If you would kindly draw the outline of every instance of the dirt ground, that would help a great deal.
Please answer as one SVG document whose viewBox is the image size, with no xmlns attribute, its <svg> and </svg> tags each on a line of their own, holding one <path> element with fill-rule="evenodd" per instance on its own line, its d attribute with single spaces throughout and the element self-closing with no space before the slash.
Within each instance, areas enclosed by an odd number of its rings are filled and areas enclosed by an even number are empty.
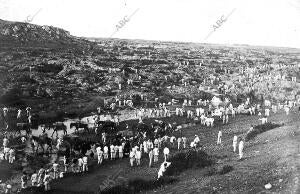
<svg viewBox="0 0 300 194">
<path fill-rule="evenodd" d="M 194 169 L 185 171 L 178 176 L 179 181 L 175 184 L 165 186 L 157 190 L 149 191 L 145 193 L 274 193 L 299 193 L 299 176 L 300 156 L 299 149 L 300 141 L 299 118 L 300 114 L 295 109 L 288 116 L 282 111 L 276 114 L 271 114 L 269 121 L 280 123 L 284 123 L 284 126 L 268 131 L 259 135 L 253 140 L 246 142 L 244 150 L 244 159 L 240 161 L 237 154 L 233 153 L 232 148 L 232 139 L 234 134 L 242 138 L 252 124 L 259 124 L 258 116 L 253 116 L 239 115 L 234 119 L 230 119 L 229 124 L 225 125 L 218 124 L 215 128 L 210 128 L 199 126 L 191 127 L 184 129 L 183 134 L 187 136 L 189 141 L 193 140 L 194 135 L 198 134 L 205 150 L 210 154 L 218 158 L 216 166 L 203 169 Z M 164 160 L 160 158 L 159 163 L 150 168 L 148 166 L 148 157 L 144 154 L 141 167 L 130 167 L 128 158 L 120 160 L 106 162 L 100 166 L 91 165 L 90 173 L 63 178 L 52 184 L 53 193 L 80 192 L 78 193 L 96 192 L 101 184 L 106 180 L 110 180 L 111 186 L 121 183 L 129 179 L 138 177 L 146 179 L 151 179 L 156 178 L 159 164 Z M 210 168 L 220 168 L 225 165 L 233 166 L 233 170 L 227 174 L 221 175 L 209 175 Z M 217 146 L 216 143 L 218 129 L 222 129 L 223 133 L 222 142 L 222 146 Z M 264 185 L 269 183 L 273 186 L 270 190 L 265 190 Z M 170 153 L 177 152 L 173 148 Z"/>
</svg>

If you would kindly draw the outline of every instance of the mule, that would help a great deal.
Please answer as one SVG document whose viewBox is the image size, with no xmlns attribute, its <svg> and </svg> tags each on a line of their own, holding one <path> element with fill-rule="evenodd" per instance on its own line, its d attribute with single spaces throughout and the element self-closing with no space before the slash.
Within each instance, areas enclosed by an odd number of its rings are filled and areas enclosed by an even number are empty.
<svg viewBox="0 0 300 194">
<path fill-rule="evenodd" d="M 81 128 L 83 128 L 88 134 L 89 132 L 88 124 L 84 123 L 83 123 L 79 121 L 79 122 L 74 123 L 70 123 L 70 128 L 76 127 L 75 128 L 75 133 L 78 133 L 78 130 Z"/>
<path fill-rule="evenodd" d="M 67 135 L 67 128 L 63 122 L 57 122 L 53 124 L 53 132 L 51 137 L 53 137 L 53 135 L 56 131 L 56 136 L 58 136 L 58 131 L 63 131 L 64 135 Z"/>
<path fill-rule="evenodd" d="M 21 131 L 25 131 L 26 132 L 26 136 L 28 136 L 30 134 L 31 130 L 31 124 L 27 123 L 17 123 L 16 125 L 16 129 L 15 136 L 18 132 L 21 136 Z"/>
<path fill-rule="evenodd" d="M 34 149 L 36 149 L 36 154 L 38 151 L 39 146 L 43 149 L 43 153 L 45 153 L 44 146 L 47 145 L 47 150 L 45 151 L 48 151 L 49 147 L 51 152 L 53 148 L 52 147 L 52 139 L 50 138 L 45 134 L 46 135 L 37 136 L 33 136 L 32 134 L 31 139 L 34 145 L 35 144 L 38 146 Z"/>
</svg>

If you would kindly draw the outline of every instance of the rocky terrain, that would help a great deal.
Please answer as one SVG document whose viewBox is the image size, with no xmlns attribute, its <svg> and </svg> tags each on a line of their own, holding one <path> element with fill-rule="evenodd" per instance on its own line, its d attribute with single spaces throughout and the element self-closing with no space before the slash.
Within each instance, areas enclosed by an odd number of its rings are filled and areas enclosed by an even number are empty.
<svg viewBox="0 0 300 194">
<path fill-rule="evenodd" d="M 300 59 L 300 49 L 284 48 L 258 47 L 243 45 L 234 45 L 230 46 L 188 43 L 135 40 L 84 38 L 75 37 L 65 30 L 49 26 L 39 26 L 26 23 L 12 22 L 0 20 L 0 107 L 7 107 L 11 110 L 31 106 L 33 113 L 46 118 L 59 118 L 85 115 L 95 111 L 97 107 L 117 96 L 121 99 L 132 99 L 136 107 L 143 105 L 140 100 L 141 94 L 144 98 L 143 103 L 159 98 L 161 102 L 167 102 L 174 98 L 181 101 L 186 98 L 193 99 L 209 99 L 216 94 L 230 98 L 233 103 L 245 102 L 245 98 L 250 97 L 254 101 L 270 100 L 276 102 L 299 99 L 300 83 L 299 69 Z M 148 191 L 147 193 L 285 193 L 299 193 L 299 123 L 299 114 L 298 107 L 294 107 L 287 116 L 282 109 L 268 117 L 270 122 L 284 125 L 258 135 L 250 141 L 245 143 L 245 158 L 241 161 L 232 150 L 232 136 L 244 137 L 251 125 L 259 125 L 259 116 L 239 115 L 234 119 L 230 118 L 229 124 L 224 125 L 219 122 L 213 128 L 196 125 L 184 128 L 183 134 L 190 141 L 198 134 L 204 150 L 209 154 L 217 158 L 216 165 L 208 168 L 187 170 L 177 176 L 178 182 Z M 130 168 L 127 158 L 122 160 L 109 162 L 99 167 L 92 166 L 90 172 L 83 175 L 66 177 L 53 183 L 51 193 L 93 193 L 109 176 L 114 175 L 116 170 L 123 169 L 116 176 L 113 186 L 135 177 L 148 178 L 156 178 L 159 163 L 152 168 L 146 167 L 147 159 L 142 161 L 143 167 Z M 12 184 L 15 189 L 19 188 L 22 166 L 34 166 L 39 162 L 44 162 L 44 157 L 32 158 L 17 158 L 16 165 L 0 164 L 2 179 Z M 222 146 L 215 145 L 218 130 L 223 130 Z M 184 117 L 162 118 L 170 123 L 188 120 Z M 225 165 L 230 166 L 232 171 L 222 174 L 216 173 Z M 271 184 L 271 188 L 265 189 L 266 184 Z M 138 120 L 131 120 L 130 122 L 137 124 Z M 173 147 L 172 154 L 177 151 Z M 128 85 L 128 80 L 133 82 Z"/>
<path fill-rule="evenodd" d="M 168 101 L 173 98 L 179 99 L 188 98 L 196 99 L 209 97 L 219 92 L 219 88 L 226 84 L 226 94 L 237 101 L 250 93 L 255 99 L 272 98 L 279 100 L 293 99 L 298 98 L 300 89 L 299 80 L 299 49 L 282 48 L 256 47 L 237 45 L 230 46 L 186 43 L 112 39 L 98 39 L 94 38 L 86 39 L 75 37 L 65 30 L 49 26 L 38 26 L 32 24 L 0 20 L 0 98 L 1 106 L 18 107 L 32 106 L 34 112 L 42 115 L 46 112 L 53 117 L 60 115 L 76 115 L 88 113 L 95 110 L 96 106 L 103 106 L 104 99 L 108 100 L 117 95 L 122 99 L 138 99 L 134 96 L 143 95 L 149 102 L 157 97 L 164 101 Z M 257 80 L 250 84 L 253 79 L 250 74 L 259 75 L 269 75 L 273 78 L 279 76 L 279 81 L 274 81 L 274 79 L 260 80 L 258 75 Z M 298 78 L 296 82 L 291 82 L 292 77 Z M 132 84 L 128 85 L 127 80 L 132 80 Z"/>
</svg>

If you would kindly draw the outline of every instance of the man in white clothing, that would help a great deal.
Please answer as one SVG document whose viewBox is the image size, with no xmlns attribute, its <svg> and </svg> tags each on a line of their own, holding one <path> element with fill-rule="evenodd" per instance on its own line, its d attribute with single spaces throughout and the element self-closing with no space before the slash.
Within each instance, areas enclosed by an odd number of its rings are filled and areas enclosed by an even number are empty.
<svg viewBox="0 0 300 194">
<path fill-rule="evenodd" d="M 165 160 L 166 162 L 169 156 L 170 151 L 168 147 L 165 147 L 163 151 Z"/>
<path fill-rule="evenodd" d="M 159 150 L 156 146 L 153 150 L 154 162 L 154 163 L 158 162 Z"/>
<path fill-rule="evenodd" d="M 166 161 L 162 163 L 158 172 L 158 176 L 157 180 L 162 177 L 167 168 L 171 165 L 171 162 L 166 162 Z"/>
<path fill-rule="evenodd" d="M 241 141 L 239 143 L 239 159 L 241 160 L 243 156 L 243 153 L 244 143 L 245 142 Z"/>
<path fill-rule="evenodd" d="M 103 160 L 103 151 L 102 151 L 100 146 L 99 145 L 96 149 L 98 160 L 98 164 L 101 164 Z"/>
<path fill-rule="evenodd" d="M 177 145 L 178 151 L 180 149 L 181 141 L 182 143 L 182 138 L 180 136 L 177 140 Z"/>
<path fill-rule="evenodd" d="M 218 133 L 217 144 L 221 144 L 222 131 L 220 130 Z"/>
<path fill-rule="evenodd" d="M 133 148 L 130 152 L 129 156 L 130 160 L 130 164 L 132 168 L 134 163 L 135 157 L 135 152 Z"/>
<path fill-rule="evenodd" d="M 104 159 L 108 159 L 108 147 L 106 146 L 104 146 Z"/>
<path fill-rule="evenodd" d="M 233 138 L 233 151 L 236 152 L 237 144 L 238 137 L 235 135 Z"/>
<path fill-rule="evenodd" d="M 138 149 L 137 149 L 135 154 L 135 158 L 136 160 L 137 166 L 140 166 L 141 162 L 141 151 Z"/>
<path fill-rule="evenodd" d="M 83 172 L 88 171 L 88 158 L 89 157 L 85 156 L 82 158 L 83 162 Z"/>
</svg>

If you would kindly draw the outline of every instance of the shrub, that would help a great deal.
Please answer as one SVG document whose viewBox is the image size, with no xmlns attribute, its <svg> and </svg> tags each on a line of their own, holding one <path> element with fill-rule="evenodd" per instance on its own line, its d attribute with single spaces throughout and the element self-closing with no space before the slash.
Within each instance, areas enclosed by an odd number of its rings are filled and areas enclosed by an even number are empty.
<svg viewBox="0 0 300 194">
<path fill-rule="evenodd" d="M 171 184 L 177 181 L 177 179 L 170 176 L 178 174 L 190 168 L 202 168 L 214 164 L 214 161 L 211 156 L 210 156 L 201 150 L 186 150 L 188 151 L 181 152 L 173 156 L 168 160 L 172 163 L 167 169 L 163 177 L 158 180 L 154 179 L 150 180 L 146 180 L 139 178 L 128 180 L 127 184 L 119 185 L 109 188 L 107 188 L 99 192 L 102 194 L 116 194 L 121 193 L 125 194 L 136 193 L 156 189 L 164 185 Z"/>
<path fill-rule="evenodd" d="M 269 122 L 267 123 L 255 126 L 253 129 L 248 131 L 245 138 L 245 141 L 248 141 L 254 138 L 259 134 L 275 128 L 282 126 L 282 125 L 274 123 Z"/>
<path fill-rule="evenodd" d="M 210 168 L 206 168 L 204 171 L 204 176 L 211 176 L 217 174 L 217 169 L 214 167 L 208 167 Z"/>
<path fill-rule="evenodd" d="M 168 167 L 165 173 L 165 175 L 174 175 L 179 174 L 184 171 L 191 168 L 203 168 L 207 166 L 211 166 L 214 162 L 213 158 L 203 151 L 201 150 L 189 150 L 187 151 L 178 153 L 171 157 L 169 160 L 171 163 L 170 167 Z"/>
<path fill-rule="evenodd" d="M 127 184 L 119 185 L 109 188 L 106 189 L 100 192 L 102 194 L 116 194 L 120 193 L 124 194 L 137 193 L 143 191 L 151 190 L 156 189 L 164 185 L 171 184 L 177 181 L 177 179 L 170 177 L 163 177 L 158 180 L 146 180 L 139 178 L 129 180 Z"/>
<path fill-rule="evenodd" d="M 233 167 L 229 165 L 224 165 L 220 171 L 219 172 L 220 176 L 221 175 L 225 174 L 233 170 Z"/>
</svg>

